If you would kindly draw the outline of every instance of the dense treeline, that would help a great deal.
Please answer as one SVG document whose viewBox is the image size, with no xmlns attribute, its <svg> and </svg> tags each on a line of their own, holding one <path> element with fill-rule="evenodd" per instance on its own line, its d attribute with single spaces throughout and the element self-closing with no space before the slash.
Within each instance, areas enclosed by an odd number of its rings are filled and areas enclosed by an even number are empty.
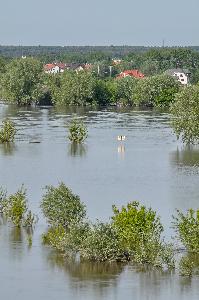
<svg viewBox="0 0 199 300">
<path fill-rule="evenodd" d="M 20 57 L 23 55 L 31 56 L 50 55 L 55 55 L 74 54 L 78 55 L 90 53 L 99 53 L 97 52 L 103 53 L 112 57 L 113 57 L 117 56 L 122 57 L 130 52 L 142 52 L 146 51 L 151 48 L 150 47 L 138 46 L 126 46 L 128 45 L 120 46 L 113 46 L 115 45 L 107 46 L 52 46 L 4 46 L 0 45 L 0 55 L 13 58 L 16 57 Z"/>
<path fill-rule="evenodd" d="M 45 99 L 55 104 L 78 105 L 89 105 L 93 104 L 104 105 L 113 105 L 124 104 L 128 105 L 163 106 L 168 105 L 173 99 L 174 94 L 179 90 L 180 86 L 173 78 L 163 74 L 163 72 L 155 72 L 148 77 L 141 79 L 128 78 L 115 79 L 114 75 L 127 68 L 137 67 L 136 63 L 137 57 L 135 53 L 130 55 L 120 64 L 116 66 L 112 66 L 112 70 L 110 74 L 107 62 L 94 63 L 90 71 L 77 73 L 72 71 L 66 71 L 61 74 L 51 75 L 43 73 L 43 64 L 39 60 L 34 58 L 18 59 L 11 60 L 8 64 L 2 59 L 0 62 L 0 95 L 3 100 L 20 104 L 45 103 Z M 156 57 L 158 53 L 147 53 L 147 61 L 149 57 Z M 179 58 L 177 63 L 181 64 Z M 188 55 L 186 51 L 184 55 Z M 184 58 L 184 65 L 186 61 Z"/>
<path fill-rule="evenodd" d="M 167 106 L 173 100 L 174 94 L 178 92 L 180 88 L 179 84 L 173 77 L 166 75 L 160 75 L 152 76 L 141 79 L 137 79 L 129 77 L 118 79 L 108 77 L 104 79 L 91 71 L 82 71 L 77 73 L 73 71 L 67 71 L 57 74 L 44 74 L 42 64 L 37 60 L 33 58 L 27 58 L 25 59 L 15 59 L 5 66 L 5 70 L 1 74 L 1 81 L 0 92 L 1 98 L 11 103 L 16 103 L 20 105 L 29 105 L 33 103 L 45 103 L 51 101 L 52 104 L 59 105 L 129 105 L 157 107 L 158 106 Z"/>
<path fill-rule="evenodd" d="M 101 106 L 106 105 L 160 107 L 165 107 L 169 108 L 172 105 L 171 111 L 175 118 L 172 124 L 178 137 L 182 137 L 183 141 L 187 143 L 197 143 L 199 140 L 198 132 L 199 124 L 198 94 L 199 70 L 199 52 L 186 48 L 161 48 L 159 49 L 152 49 L 145 51 L 125 53 L 121 62 L 115 65 L 112 60 L 110 55 L 103 52 L 98 52 L 78 53 L 76 61 L 88 62 L 92 64 L 91 69 L 79 72 L 71 71 L 67 71 L 57 74 L 45 74 L 43 68 L 43 62 L 41 58 L 28 57 L 25 59 L 19 58 L 10 60 L 4 57 L 0 57 L 0 99 L 12 103 L 16 103 L 20 105 L 40 104 L 67 105 L 97 105 Z M 188 69 L 191 74 L 190 81 L 191 85 L 183 86 L 171 76 L 165 75 L 165 71 L 171 68 L 179 68 Z M 130 77 L 116 79 L 116 75 L 127 69 L 138 69 L 146 75 L 144 78 L 137 79 Z M 64 54 L 59 57 L 62 62 L 75 60 L 76 53 L 70 53 Z M 50 62 L 47 54 L 44 60 Z"/>
<path fill-rule="evenodd" d="M 34 46 L 21 46 L 23 45 L 15 46 L 10 45 L 8 46 L 0 45 L 0 55 L 12 58 L 17 57 L 21 57 L 22 55 L 33 56 L 45 55 L 46 54 L 51 55 L 70 53 L 83 54 L 93 52 L 102 52 L 114 57 L 117 56 L 122 57 L 131 52 L 135 52 L 139 53 L 141 52 L 145 52 L 151 49 L 161 49 L 161 47 L 138 46 L 130 46 L 126 45 L 120 46 L 115 45 L 105 46 L 40 46 L 42 45 Z M 199 46 L 190 46 L 186 47 L 167 47 L 162 49 L 175 49 L 184 48 L 192 50 L 199 51 Z"/>
<path fill-rule="evenodd" d="M 0 46 L 0 57 L 6 59 L 10 59 L 23 56 L 31 57 L 35 57 L 43 63 L 56 62 L 91 63 L 96 64 L 100 63 L 101 67 L 100 69 L 104 69 L 103 76 L 108 73 L 106 68 L 111 65 L 112 59 L 117 58 L 122 59 L 122 63 L 113 69 L 112 75 L 126 69 L 136 68 L 143 72 L 146 75 L 156 75 L 161 73 L 170 68 L 188 68 L 192 75 L 192 80 L 196 82 L 199 75 L 199 47 L 189 47 L 165 48 L 141 47 L 119 46 L 99 46 L 94 47 L 90 46 L 82 47 L 42 47 L 44 46 L 36 47 L 30 47 Z"/>
</svg>

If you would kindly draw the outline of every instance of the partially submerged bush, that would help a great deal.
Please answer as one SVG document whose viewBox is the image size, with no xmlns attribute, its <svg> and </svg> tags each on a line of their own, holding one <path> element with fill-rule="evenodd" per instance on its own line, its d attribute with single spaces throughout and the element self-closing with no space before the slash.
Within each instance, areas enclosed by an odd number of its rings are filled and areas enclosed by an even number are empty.
<svg viewBox="0 0 199 300">
<path fill-rule="evenodd" d="M 120 211 L 115 207 L 113 208 L 114 212 L 112 223 L 107 223 L 97 222 L 93 224 L 89 224 L 85 218 L 86 214 L 85 205 L 80 201 L 79 197 L 73 194 L 71 190 L 66 187 L 64 183 L 60 183 L 58 187 L 46 186 L 47 191 L 43 198 L 41 205 L 44 215 L 51 226 L 48 231 L 43 236 L 43 241 L 60 251 L 67 256 L 72 256 L 78 254 L 82 260 L 101 261 L 119 261 L 130 260 L 143 264 L 149 264 L 160 267 L 165 266 L 169 268 L 174 266 L 173 251 L 172 246 L 166 243 L 161 239 L 161 235 L 163 228 L 159 218 L 152 209 L 147 209 L 143 206 L 139 206 L 139 203 L 135 202 L 130 203 Z"/>
<path fill-rule="evenodd" d="M 163 227 L 160 221 L 159 217 L 157 217 L 155 212 L 150 208 L 148 209 L 144 206 L 140 206 L 138 202 L 131 202 L 125 207 L 120 210 L 113 206 L 114 217 L 112 217 L 113 221 L 113 226 L 117 232 L 119 241 L 120 247 L 123 251 L 128 253 L 131 259 L 136 262 L 143 263 L 148 263 L 157 266 L 162 266 L 165 264 L 170 267 L 174 265 L 173 252 L 171 246 L 165 244 L 161 237 L 163 231 Z"/>
<path fill-rule="evenodd" d="M 173 224 L 180 242 L 181 242 L 188 252 L 192 252 L 199 253 L 199 210 L 195 211 L 193 209 L 189 209 L 184 215 L 181 211 L 177 210 L 177 216 L 173 216 L 174 220 Z"/>
<path fill-rule="evenodd" d="M 7 192 L 0 187 L 0 213 L 3 214 L 3 210 L 6 204 L 6 200 Z"/>
<path fill-rule="evenodd" d="M 71 142 L 80 143 L 84 141 L 87 137 L 87 129 L 84 123 L 75 119 L 73 119 L 69 127 L 69 135 L 68 137 Z"/>
<path fill-rule="evenodd" d="M 85 206 L 80 200 L 79 196 L 73 194 L 71 190 L 63 183 L 60 183 L 58 187 L 46 186 L 46 192 L 43 196 L 41 207 L 44 215 L 47 219 L 50 225 L 55 226 L 61 226 L 66 229 L 70 225 L 74 223 L 78 223 L 83 220 L 86 215 L 86 211 Z"/>
<path fill-rule="evenodd" d="M 121 250 L 119 246 L 118 237 L 116 232 L 112 225 L 108 223 L 104 223 L 98 222 L 97 223 L 92 225 L 86 237 L 82 242 L 80 253 L 81 258 L 94 261 L 108 261 L 121 260 L 123 257 Z"/>
<path fill-rule="evenodd" d="M 16 130 L 15 126 L 13 122 L 9 120 L 4 120 L 3 122 L 2 120 L 3 126 L 1 130 L 0 128 L 0 141 L 1 143 L 12 142 L 14 141 L 15 133 L 16 135 Z"/>
<path fill-rule="evenodd" d="M 9 196 L 7 196 L 6 192 L 0 192 L 0 211 L 5 218 L 9 221 L 11 221 L 14 225 L 19 227 L 21 226 L 28 227 L 32 227 L 36 220 L 35 216 L 30 212 L 32 211 L 28 211 L 28 206 L 26 194 L 26 190 L 22 187 L 23 188 L 19 189 L 16 193 Z"/>
<path fill-rule="evenodd" d="M 180 261 L 179 266 L 180 275 L 185 276 L 199 275 L 199 254 L 193 253 L 187 253 L 186 255 L 182 257 Z"/>
<path fill-rule="evenodd" d="M 63 256 L 71 257 L 75 256 L 79 252 L 84 239 L 85 239 L 89 230 L 89 224 L 85 222 L 86 223 L 79 222 L 81 223 L 73 224 L 67 228 L 64 228 L 62 225 L 52 226 L 49 229 L 42 237 L 43 241 L 43 243 L 51 246 L 60 251 L 65 255 Z"/>
</svg>

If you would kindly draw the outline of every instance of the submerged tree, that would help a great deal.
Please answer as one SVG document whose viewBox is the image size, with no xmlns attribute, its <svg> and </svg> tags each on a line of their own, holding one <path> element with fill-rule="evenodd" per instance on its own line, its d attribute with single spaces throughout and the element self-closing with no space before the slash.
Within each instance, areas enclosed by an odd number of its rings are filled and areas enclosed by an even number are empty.
<svg viewBox="0 0 199 300">
<path fill-rule="evenodd" d="M 82 143 L 87 137 L 87 128 L 85 124 L 77 119 L 73 119 L 71 123 L 70 122 L 69 131 L 69 135 L 68 137 L 71 142 L 78 143 Z"/>
<path fill-rule="evenodd" d="M 178 239 L 179 239 L 182 244 L 186 249 L 189 252 L 199 253 L 199 210 L 197 210 L 189 209 L 185 214 L 178 210 L 177 211 L 177 216 L 172 217 L 174 218 L 173 225 L 176 231 Z"/>
<path fill-rule="evenodd" d="M 28 105 L 34 102 L 37 102 L 39 98 L 43 95 L 43 86 L 42 82 L 43 70 L 42 64 L 38 60 L 31 58 L 26 58 L 24 59 L 17 59 L 13 60 L 8 64 L 6 66 L 6 70 L 1 79 L 1 96 L 4 100 L 21 105 Z"/>
<path fill-rule="evenodd" d="M 32 227 L 33 225 L 37 220 L 37 219 L 28 208 L 28 202 L 26 194 L 26 191 L 23 186 L 14 194 L 10 194 L 12 195 L 7 196 L 7 193 L 1 189 L 0 192 L 0 212 L 7 220 L 12 222 L 15 226 L 19 227 L 23 226 L 27 228 L 28 227 Z"/>
<path fill-rule="evenodd" d="M 161 237 L 163 231 L 163 227 L 160 221 L 160 218 L 155 214 L 157 213 L 150 208 L 148 209 L 144 206 L 140 206 L 139 202 L 131 202 L 125 207 L 120 210 L 113 206 L 113 210 L 114 214 L 112 218 L 113 220 L 113 226 L 117 232 L 120 248 L 134 261 L 143 264 L 147 263 L 152 265 L 161 267 L 165 265 L 165 266 L 170 267 L 174 267 L 174 255 L 172 245 L 166 244 Z"/>
<path fill-rule="evenodd" d="M 2 129 L 0 129 L 0 143 L 14 142 L 12 141 L 14 141 L 15 133 L 16 135 L 16 130 L 15 126 L 13 122 L 7 119 L 7 120 L 2 121 L 3 125 Z"/>
<path fill-rule="evenodd" d="M 194 144 L 199 143 L 199 86 L 198 85 L 194 86 L 189 86 L 185 88 L 175 96 L 175 100 L 171 107 L 171 112 L 174 117 L 172 121 L 172 126 L 177 137 L 177 139 L 181 137 L 183 142 L 187 144 Z"/>
<path fill-rule="evenodd" d="M 185 249 L 186 251 L 185 255 L 183 255 L 180 261 L 179 266 L 180 274 L 184 276 L 191 276 L 195 274 L 198 275 L 199 273 L 199 210 L 188 209 L 186 213 L 180 212 L 182 211 L 177 210 L 177 215 L 173 217 L 174 221 L 173 222 L 173 226 L 176 230 L 177 238 Z"/>
<path fill-rule="evenodd" d="M 61 226 L 66 229 L 69 226 L 74 223 L 77 223 L 83 220 L 86 215 L 85 205 L 81 202 L 79 197 L 77 195 L 73 194 L 71 190 L 62 182 L 56 187 L 50 186 L 46 186 L 46 192 L 43 196 L 41 207 L 44 215 L 52 226 Z"/>
<path fill-rule="evenodd" d="M 146 77 L 141 80 L 137 81 L 137 85 L 136 85 L 134 90 L 133 99 L 136 105 L 140 106 L 163 107 L 169 107 L 172 101 L 173 102 L 174 101 L 174 97 L 176 93 L 178 93 L 180 86 L 179 82 L 171 76 L 167 75 L 155 75 L 157 76 Z"/>
</svg>

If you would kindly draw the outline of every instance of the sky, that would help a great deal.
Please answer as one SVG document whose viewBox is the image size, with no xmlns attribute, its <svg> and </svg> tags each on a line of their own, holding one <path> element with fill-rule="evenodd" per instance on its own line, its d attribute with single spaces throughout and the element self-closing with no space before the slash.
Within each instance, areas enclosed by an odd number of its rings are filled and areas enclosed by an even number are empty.
<svg viewBox="0 0 199 300">
<path fill-rule="evenodd" d="M 0 45 L 58 45 L 62 46 L 73 45 L 120 45 L 143 46 L 162 46 L 163 42 L 165 46 L 178 46 L 199 45 L 199 20 L 198 16 L 199 8 L 199 0 L 93 0 L 0 0 Z"/>
</svg>

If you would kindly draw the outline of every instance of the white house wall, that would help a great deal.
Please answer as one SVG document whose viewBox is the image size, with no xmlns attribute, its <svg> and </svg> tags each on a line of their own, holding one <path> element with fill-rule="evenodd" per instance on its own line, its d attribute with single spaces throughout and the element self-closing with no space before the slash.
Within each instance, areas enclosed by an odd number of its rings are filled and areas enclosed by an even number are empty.
<svg viewBox="0 0 199 300">
<path fill-rule="evenodd" d="M 184 73 L 176 72 L 175 71 L 174 76 L 177 77 L 179 82 L 182 82 L 180 83 L 185 85 L 188 84 L 188 76 Z"/>
</svg>

